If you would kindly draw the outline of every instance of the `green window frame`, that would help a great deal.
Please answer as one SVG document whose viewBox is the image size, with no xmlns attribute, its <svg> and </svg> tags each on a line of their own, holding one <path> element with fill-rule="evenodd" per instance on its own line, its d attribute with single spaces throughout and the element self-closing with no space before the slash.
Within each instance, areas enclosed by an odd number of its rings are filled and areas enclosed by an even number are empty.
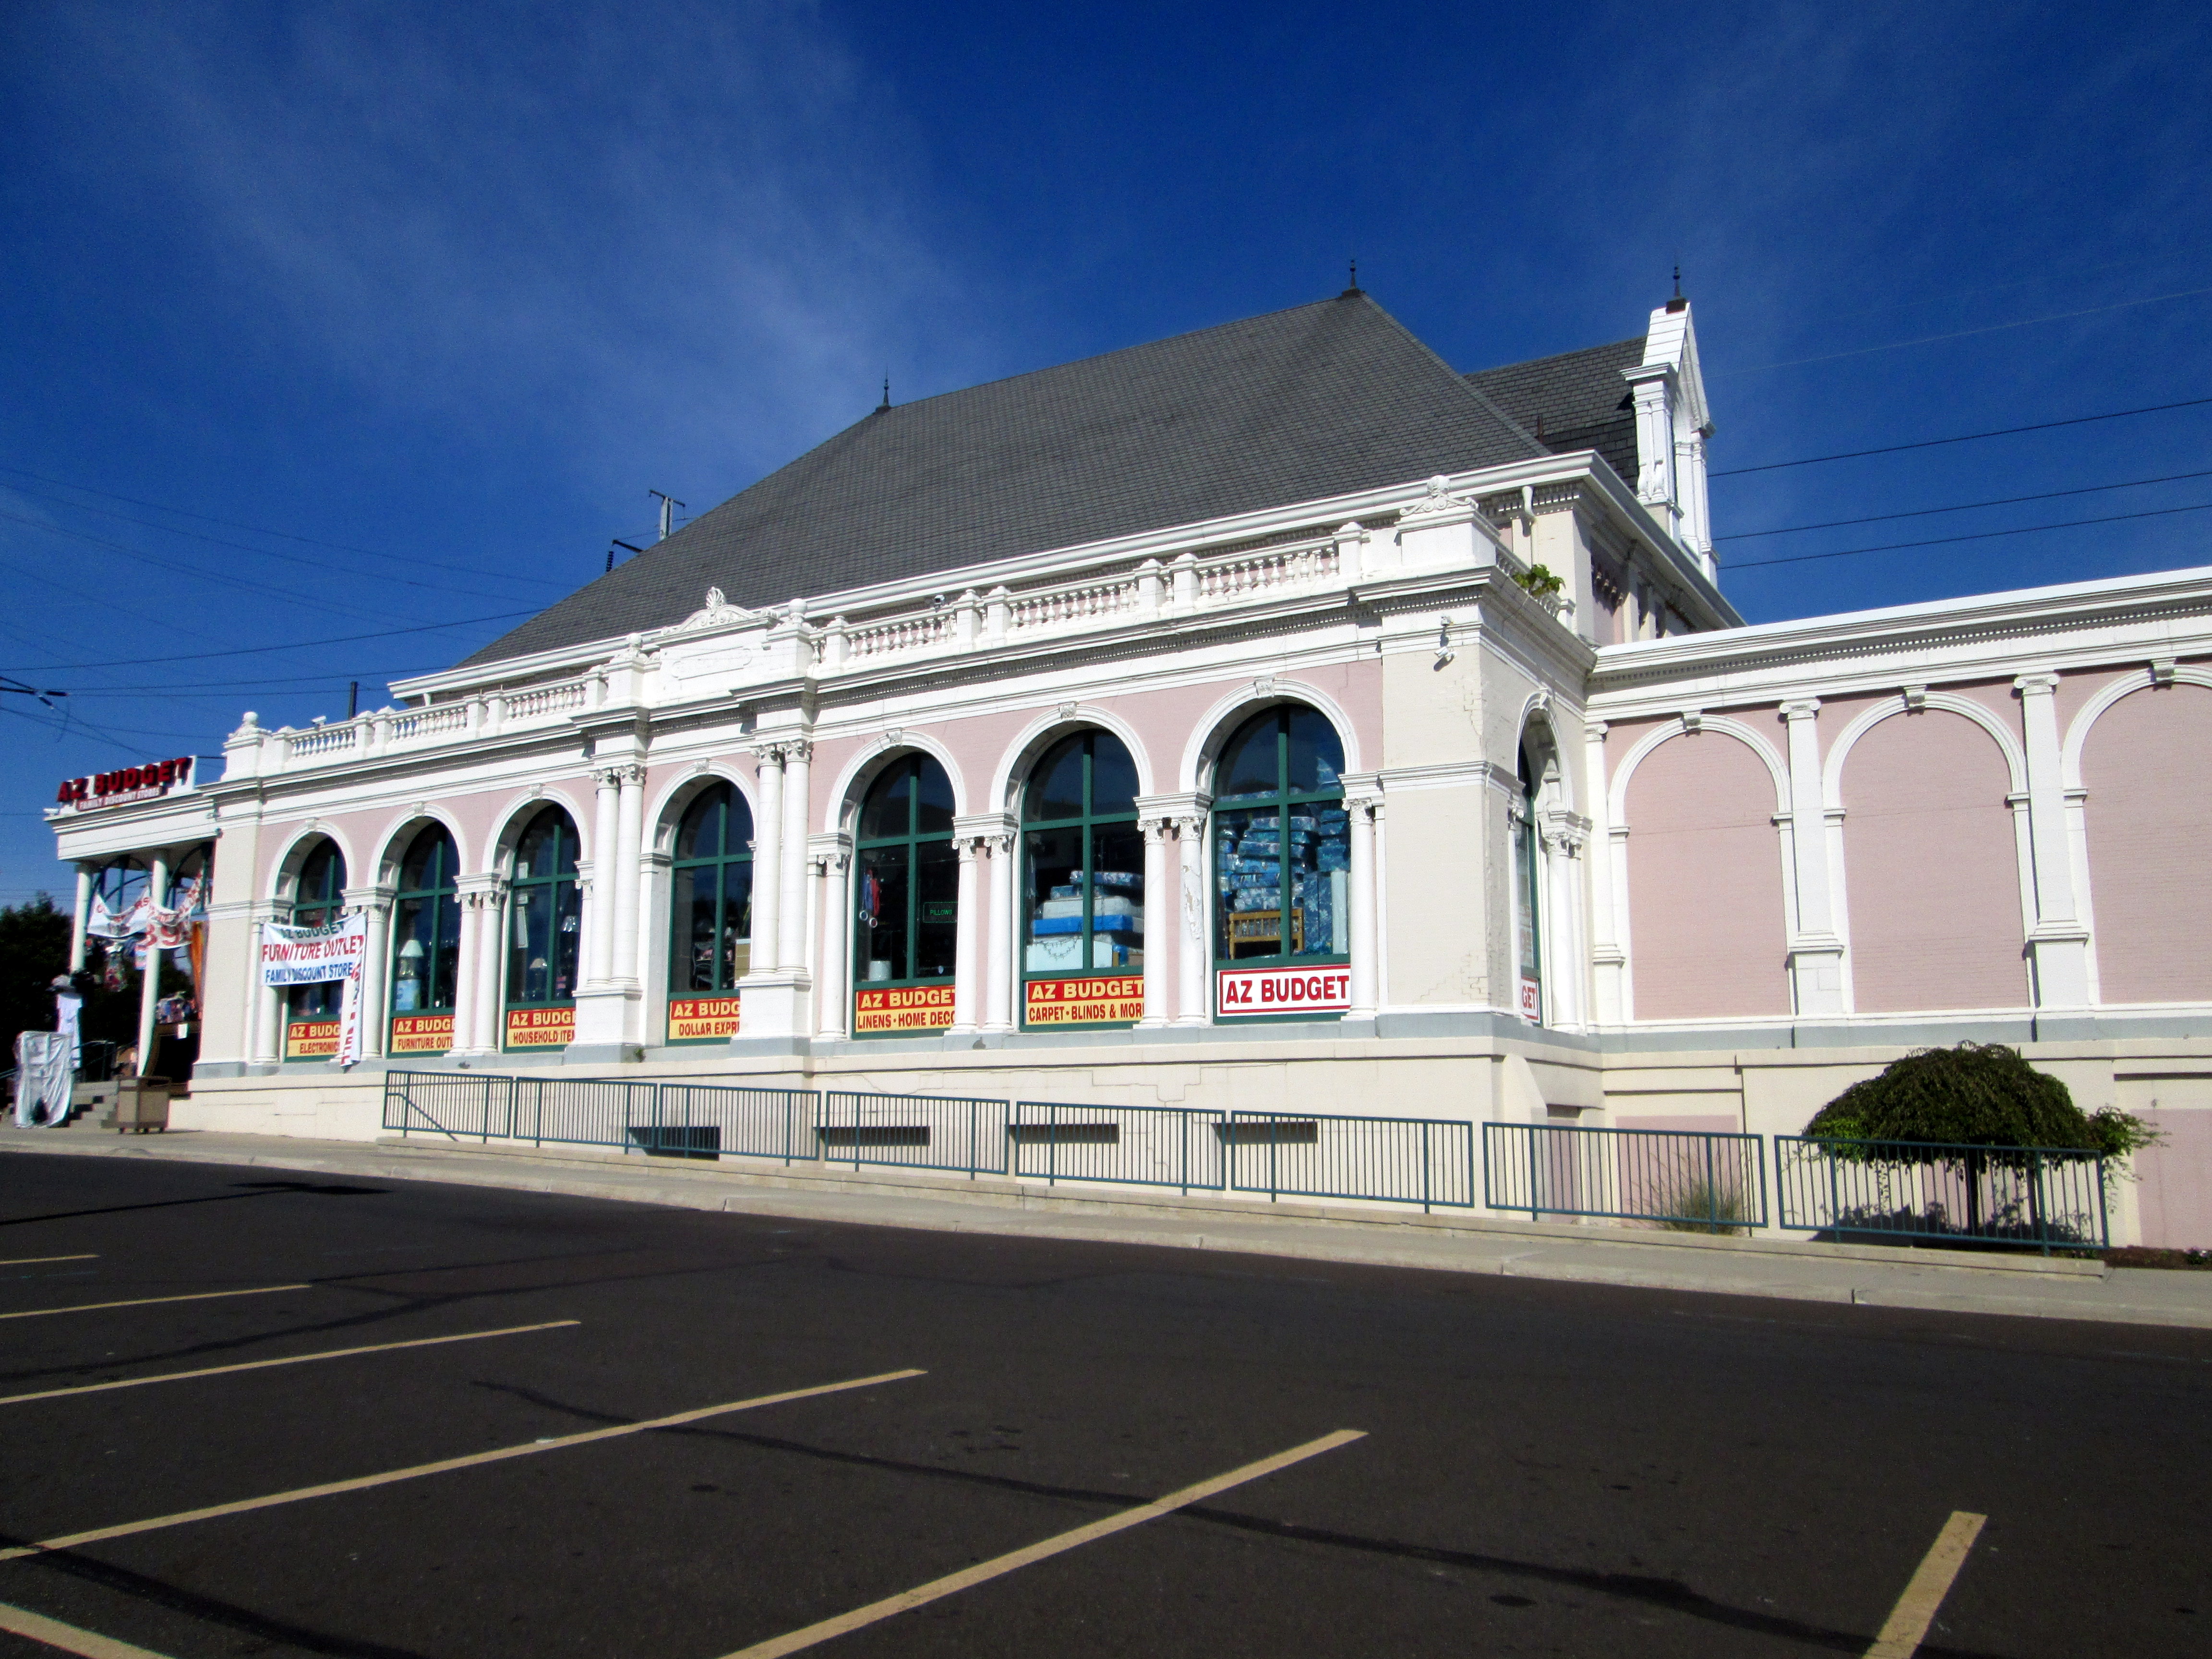
<svg viewBox="0 0 2212 1659">
<path fill-rule="evenodd" d="M 508 937 L 505 1007 L 509 1010 L 573 1006 L 580 969 L 581 895 L 577 876 L 578 831 L 566 810 L 550 805 L 534 816 L 519 840 L 507 902 Z"/>
<path fill-rule="evenodd" d="M 453 1014 L 459 969 L 460 916 L 458 891 L 458 848 L 449 831 L 437 824 L 417 832 L 403 860 L 394 901 L 387 1014 L 391 1017 Z"/>
<path fill-rule="evenodd" d="M 1126 746 L 1113 733 L 1094 728 L 1070 735 L 1052 746 L 1032 769 L 1023 796 L 1022 932 L 1023 1025 L 1047 1028 L 1073 1023 L 1096 1028 L 1132 1025 L 1135 1019 L 1075 1018 L 1054 1004 L 1033 1005 L 1032 982 L 1141 975 L 1144 971 L 1145 846 L 1135 809 L 1136 767 Z M 1032 1020 L 1032 1006 L 1040 1006 L 1043 1017 Z"/>
<path fill-rule="evenodd" d="M 1516 905 L 1517 1012 L 1532 1024 L 1543 1024 L 1541 911 L 1540 908 L 1540 860 L 1536 818 L 1538 793 L 1537 772 L 1524 745 L 1518 757 L 1519 799 L 1513 830 L 1513 852 Z M 1529 987 L 1534 986 L 1533 1012 L 1530 1007 Z"/>
<path fill-rule="evenodd" d="M 752 902 L 754 825 L 750 805 L 732 784 L 723 781 L 708 788 L 690 804 L 679 822 L 672 866 L 668 1000 L 735 994 L 738 981 L 749 971 Z M 708 1037 L 688 1042 L 726 1043 L 726 1037 Z"/>
<path fill-rule="evenodd" d="M 1341 741 L 1326 717 L 1302 705 L 1284 705 L 1261 714 L 1241 726 L 1221 751 L 1212 809 L 1212 953 L 1217 967 L 1307 967 L 1349 963 L 1349 817 L 1343 804 Z M 1287 1018 L 1339 1018 L 1334 1013 Z"/>
<path fill-rule="evenodd" d="M 289 926 L 318 928 L 337 921 L 343 912 L 343 892 L 348 877 L 343 852 L 331 839 L 324 838 L 310 851 L 295 879 L 289 914 Z M 289 1027 L 295 1023 L 337 1020 L 340 1013 L 343 982 L 332 981 L 289 987 L 284 1059 L 291 1060 Z"/>
<path fill-rule="evenodd" d="M 951 984 L 957 957 L 958 862 L 951 836 L 953 798 L 949 779 L 939 762 L 927 755 L 909 754 L 893 762 L 872 784 L 863 801 L 854 846 L 854 939 L 852 955 L 856 1035 L 896 1035 L 892 1032 L 860 1032 L 859 999 L 863 992 Z"/>
</svg>

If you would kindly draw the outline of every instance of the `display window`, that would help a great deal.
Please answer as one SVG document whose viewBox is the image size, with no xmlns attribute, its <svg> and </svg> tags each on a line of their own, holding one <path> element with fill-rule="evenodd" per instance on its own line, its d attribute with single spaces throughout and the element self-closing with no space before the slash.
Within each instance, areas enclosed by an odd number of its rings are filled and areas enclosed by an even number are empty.
<svg viewBox="0 0 2212 1659">
<path fill-rule="evenodd" d="M 434 824 L 416 834 L 402 861 L 394 902 L 387 1054 L 393 1055 L 443 1054 L 453 1048 L 455 995 L 459 973 L 460 915 L 458 892 L 458 852 L 450 833 Z"/>
<path fill-rule="evenodd" d="M 1540 1024 L 1543 1016 L 1541 982 L 1541 942 L 1539 843 L 1536 825 L 1536 771 L 1524 746 L 1519 757 L 1519 794 L 1516 800 L 1512 837 L 1518 982 L 1518 1012 L 1528 1021 Z"/>
<path fill-rule="evenodd" d="M 872 784 L 863 801 L 855 839 L 854 981 L 854 1036 L 882 1036 L 940 1030 L 952 1024 L 958 899 L 958 864 L 951 838 L 953 799 L 950 781 L 940 764 L 927 756 L 909 755 L 894 762 Z"/>
<path fill-rule="evenodd" d="M 568 812 L 550 805 L 533 817 L 519 840 L 508 898 L 505 1046 L 511 1049 L 563 1046 L 574 1039 L 574 998 L 580 961 L 581 898 L 577 876 L 577 835 Z"/>
<path fill-rule="evenodd" d="M 337 1054 L 343 981 L 293 986 L 288 989 L 283 1057 L 286 1060 L 330 1060 Z M 308 854 L 295 882 L 289 922 L 297 927 L 320 927 L 337 922 L 343 913 L 343 892 L 347 878 L 344 857 L 335 843 L 325 838 Z"/>
<path fill-rule="evenodd" d="M 753 824 L 749 805 L 731 784 L 713 785 L 690 805 L 679 823 L 673 860 L 669 993 L 664 1040 L 671 1044 L 726 1041 L 739 1030 L 738 982 L 750 969 Z"/>
<path fill-rule="evenodd" d="M 1309 708 L 1283 706 L 1249 720 L 1231 738 L 1217 765 L 1212 830 L 1217 1014 L 1224 1018 L 1333 1017 L 1350 1006 L 1349 817 L 1343 803 L 1341 743 L 1328 720 Z"/>
<path fill-rule="evenodd" d="M 1092 730 L 1066 738 L 1047 752 L 1033 771 L 1023 799 L 1022 954 L 1024 985 L 1023 1024 L 1034 1028 L 1127 1025 L 1143 1015 L 1145 851 L 1135 810 L 1136 770 L 1126 747 L 1110 733 Z"/>
</svg>

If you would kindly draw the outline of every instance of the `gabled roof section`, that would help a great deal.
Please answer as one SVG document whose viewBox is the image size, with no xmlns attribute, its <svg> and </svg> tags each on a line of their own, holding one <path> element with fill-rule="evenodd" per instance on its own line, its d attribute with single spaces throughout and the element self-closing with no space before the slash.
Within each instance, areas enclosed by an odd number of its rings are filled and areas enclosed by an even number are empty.
<svg viewBox="0 0 2212 1659">
<path fill-rule="evenodd" d="M 670 625 L 696 609 L 710 586 L 749 609 L 888 580 L 1540 456 L 1546 453 L 1372 300 L 1353 289 L 1340 296 L 875 412 L 465 659 L 470 666 Z"/>
<path fill-rule="evenodd" d="M 1622 373 L 1644 361 L 1646 336 L 1471 374 L 1465 379 L 1553 454 L 1595 448 L 1624 481 L 1634 483 L 1638 475 L 1632 392 Z"/>
</svg>

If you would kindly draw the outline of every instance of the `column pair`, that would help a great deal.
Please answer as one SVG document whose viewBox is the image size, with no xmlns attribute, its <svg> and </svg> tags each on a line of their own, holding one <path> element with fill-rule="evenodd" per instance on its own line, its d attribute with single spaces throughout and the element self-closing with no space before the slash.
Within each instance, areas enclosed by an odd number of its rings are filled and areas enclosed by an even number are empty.
<svg viewBox="0 0 2212 1659">
<path fill-rule="evenodd" d="M 762 1038 L 801 1038 L 809 1034 L 811 978 L 807 969 L 806 878 L 811 799 L 811 742 L 800 738 L 763 742 L 755 746 L 758 804 L 754 844 L 752 916 L 750 969 L 738 985 L 742 1012 L 737 1042 Z"/>
<path fill-rule="evenodd" d="M 586 976 L 576 994 L 576 1026 L 566 1057 L 592 1062 L 635 1058 L 642 1052 L 639 906 L 642 872 L 645 768 L 630 762 L 596 769 L 592 866 L 586 918 Z"/>
</svg>

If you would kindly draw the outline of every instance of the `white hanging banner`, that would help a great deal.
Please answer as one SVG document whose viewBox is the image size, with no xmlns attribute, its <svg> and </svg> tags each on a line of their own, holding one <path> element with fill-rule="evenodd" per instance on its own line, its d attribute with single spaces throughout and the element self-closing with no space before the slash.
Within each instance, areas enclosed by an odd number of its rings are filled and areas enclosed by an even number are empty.
<svg viewBox="0 0 2212 1659">
<path fill-rule="evenodd" d="M 362 977 L 362 959 L 357 956 L 343 981 L 337 1048 L 334 1058 L 342 1067 L 358 1063 L 362 1058 L 362 1027 L 360 994 Z"/>
<path fill-rule="evenodd" d="M 264 986 L 279 987 L 343 980 L 357 974 L 367 953 L 367 912 L 349 912 L 333 925 L 315 928 L 294 927 L 271 922 L 262 925 L 260 950 L 261 975 Z"/>
</svg>

